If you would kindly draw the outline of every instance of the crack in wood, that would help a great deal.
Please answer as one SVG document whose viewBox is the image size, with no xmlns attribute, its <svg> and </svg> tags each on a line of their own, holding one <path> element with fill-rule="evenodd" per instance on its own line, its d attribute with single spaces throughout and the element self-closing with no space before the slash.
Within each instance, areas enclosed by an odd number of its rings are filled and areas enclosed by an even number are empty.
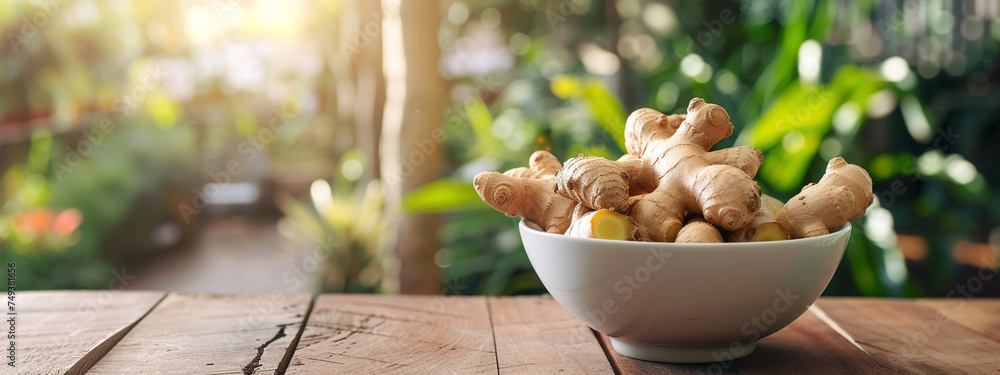
<svg viewBox="0 0 1000 375">
<path fill-rule="evenodd" d="M 493 346 L 494 358 L 496 365 L 496 370 L 497 374 L 500 374 L 500 367 L 499 354 L 497 348 L 496 332 L 493 321 L 494 320 L 491 307 L 492 298 L 487 297 L 485 301 L 486 305 L 487 314 L 487 318 L 490 324 L 490 330 L 492 338 Z"/>
<path fill-rule="evenodd" d="M 354 334 L 359 333 L 364 333 L 364 332 L 352 330 L 349 330 L 345 331 L 339 331 L 342 332 L 346 332 L 347 334 L 341 337 L 333 339 L 334 340 L 329 340 L 330 343 L 335 343 L 343 341 L 353 336 Z"/>
<path fill-rule="evenodd" d="M 442 316 L 446 316 L 466 320 L 474 320 L 474 317 L 452 314 L 445 311 L 428 311 L 423 309 L 413 310 L 407 306 L 400 306 L 389 304 L 375 303 L 370 301 L 366 301 L 365 304 L 366 307 L 382 308 L 394 310 L 402 310 L 412 314 L 416 311 L 417 312 L 425 313 Z M 342 312 L 351 312 L 349 311 L 344 311 L 340 309 L 335 309 L 331 311 Z M 362 315 L 367 313 L 358 313 Z"/>
<path fill-rule="evenodd" d="M 303 357 L 303 359 L 316 361 L 330 363 L 343 365 L 344 363 L 331 360 L 328 360 L 310 357 Z"/>
<path fill-rule="evenodd" d="M 372 318 L 386 319 L 387 317 L 376 314 L 364 314 L 366 317 L 360 320 L 358 326 L 351 325 L 323 324 L 312 323 L 309 327 L 315 327 L 328 329 L 338 331 L 338 333 L 345 333 L 347 334 L 339 337 L 307 337 L 302 347 L 307 347 L 319 342 L 323 342 L 331 344 L 340 342 L 352 337 L 356 334 L 361 334 L 405 340 L 427 344 L 435 346 L 441 349 L 462 350 L 495 354 L 495 351 L 484 350 L 480 349 L 423 340 L 416 338 L 393 335 L 381 334 L 373 331 L 382 325 L 387 321 L 383 320 L 376 321 L 373 325 L 363 325 L 370 322 Z M 397 319 L 387 319 L 390 320 L 399 320 Z"/>
<path fill-rule="evenodd" d="M 606 342 L 601 337 L 601 333 L 595 330 L 590 329 L 590 331 L 598 342 L 608 361 L 612 368 L 613 373 L 616 375 L 621 375 L 622 373 L 620 366 L 620 364 L 616 361 L 612 352 L 614 349 L 610 345 L 610 341 Z"/>
<path fill-rule="evenodd" d="M 363 312 L 359 312 L 350 310 L 338 309 L 334 309 L 327 312 L 328 313 L 331 311 L 337 313 L 345 315 L 354 315 L 361 316 L 374 317 L 386 320 L 398 321 L 403 322 L 415 323 L 423 325 L 434 325 L 434 323 L 429 321 L 412 319 L 382 314 L 378 314 Z"/>
<path fill-rule="evenodd" d="M 370 361 L 383 363 L 405 367 L 410 366 L 407 364 L 396 362 L 367 357 L 361 356 L 351 355 L 343 353 L 335 353 L 329 353 L 332 355 L 347 357 L 352 358 L 361 359 Z"/>
<path fill-rule="evenodd" d="M 93 348 L 95 349 L 85 354 L 66 374 L 85 374 L 93 365 L 99 361 L 115 346 L 137 325 L 144 319 L 166 299 L 168 293 L 163 293 L 155 303 L 134 321 L 121 330 Z"/>
<path fill-rule="evenodd" d="M 274 375 L 284 375 L 288 368 L 301 340 L 308 322 L 312 314 L 318 295 L 313 295 L 310 299 L 309 304 L 304 314 L 299 314 L 295 316 L 301 318 L 297 332 L 291 341 Z"/>
<path fill-rule="evenodd" d="M 856 342 L 863 345 L 877 349 L 890 353 L 896 354 L 894 351 L 880 347 L 864 341 L 858 340 L 855 339 L 855 343 Z"/>
<path fill-rule="evenodd" d="M 256 348 L 257 353 L 253 360 L 244 367 L 243 368 L 243 373 L 246 375 L 251 375 L 255 372 L 257 368 L 262 366 L 260 363 L 262 357 L 267 346 L 281 338 L 286 336 L 285 331 L 286 327 L 291 324 L 282 324 L 277 326 L 280 328 L 276 335 L 266 342 L 260 346 Z"/>
</svg>

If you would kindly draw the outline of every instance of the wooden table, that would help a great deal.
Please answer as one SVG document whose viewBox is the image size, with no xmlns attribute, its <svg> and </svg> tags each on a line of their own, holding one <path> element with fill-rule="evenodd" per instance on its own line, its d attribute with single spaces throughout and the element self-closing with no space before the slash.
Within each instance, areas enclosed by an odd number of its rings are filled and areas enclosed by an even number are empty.
<svg viewBox="0 0 1000 375">
<path fill-rule="evenodd" d="M 764 374 L 846 373 L 966 373 L 993 374 L 1000 372 L 1000 300 L 902 300 L 847 298 L 823 298 L 789 327 L 760 341 L 757 351 L 745 359 L 704 365 L 670 365 L 630 359 L 613 352 L 606 337 L 590 330 L 548 297 L 501 297 L 391 296 L 326 294 L 320 295 L 221 295 L 151 292 L 45 291 L 16 293 L 16 319 L 16 369 L 5 365 L 0 373 L 39 374 L 86 373 L 99 374 L 303 374 L 392 373 L 615 374 L 755 373 Z"/>
</svg>

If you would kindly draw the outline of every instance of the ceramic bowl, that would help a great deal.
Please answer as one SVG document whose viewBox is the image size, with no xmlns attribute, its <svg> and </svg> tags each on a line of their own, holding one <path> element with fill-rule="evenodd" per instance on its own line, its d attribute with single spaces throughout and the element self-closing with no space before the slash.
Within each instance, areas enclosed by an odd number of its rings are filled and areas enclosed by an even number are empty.
<svg viewBox="0 0 1000 375">
<path fill-rule="evenodd" d="M 783 328 L 800 316 L 819 297 L 830 281 L 844 253 L 852 229 L 849 223 L 830 234 L 809 238 L 770 242 L 707 244 L 690 244 L 634 242 L 579 238 L 542 232 L 523 221 L 519 225 L 523 243 L 535 271 L 553 298 L 576 317 L 592 328 L 611 337 L 613 349 L 626 356 L 651 361 L 681 363 L 700 363 L 724 361 L 745 357 L 755 349 L 758 340 Z"/>
</svg>

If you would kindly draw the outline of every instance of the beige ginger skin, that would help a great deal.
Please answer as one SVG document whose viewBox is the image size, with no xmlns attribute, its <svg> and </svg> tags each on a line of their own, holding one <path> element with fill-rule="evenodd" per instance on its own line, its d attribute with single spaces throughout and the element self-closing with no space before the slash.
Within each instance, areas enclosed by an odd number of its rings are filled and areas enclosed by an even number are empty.
<svg viewBox="0 0 1000 375">
<path fill-rule="evenodd" d="M 825 174 L 818 183 L 806 185 L 800 193 L 789 200 L 777 216 L 776 220 L 785 230 L 791 238 L 799 238 L 812 237 L 826 234 L 849 221 L 862 216 L 873 201 L 872 181 L 868 173 L 861 167 L 847 163 L 842 157 L 829 160 Z"/>
<path fill-rule="evenodd" d="M 573 212 L 578 203 L 555 193 L 555 182 L 553 175 L 562 167 L 556 157 L 547 151 L 536 151 L 529 160 L 529 168 L 515 168 L 503 174 L 496 172 L 482 172 L 474 178 L 473 184 L 481 199 L 495 209 L 511 217 L 519 216 L 538 225 L 547 232 L 562 234 L 566 232 L 572 221 Z"/>
<path fill-rule="evenodd" d="M 687 114 L 667 116 L 651 109 L 641 109 L 632 113 L 626 122 L 626 149 L 631 156 L 614 162 L 624 173 L 611 173 L 606 170 L 596 174 L 587 169 L 580 169 L 572 173 L 560 173 L 555 177 L 559 186 L 570 185 L 574 189 L 594 188 L 594 181 L 620 180 L 615 184 L 627 184 L 631 195 L 649 192 L 640 199 L 630 201 L 627 197 L 621 201 L 628 207 L 621 212 L 630 215 L 638 226 L 637 239 L 647 241 L 672 242 L 690 214 L 701 214 L 709 223 L 728 230 L 735 230 L 749 224 L 760 205 L 760 189 L 752 179 L 763 160 L 761 152 L 751 147 L 738 147 L 717 151 L 709 151 L 716 143 L 732 134 L 733 126 L 727 113 L 721 106 L 710 104 L 696 97 L 689 104 Z M 559 189 L 559 193 L 569 197 L 584 195 L 568 189 Z M 608 202 L 611 207 L 621 207 L 618 202 Z"/>
<path fill-rule="evenodd" d="M 676 237 L 675 242 L 680 243 L 724 243 L 722 235 L 717 228 L 700 217 L 697 217 L 690 220 L 681 228 Z"/>
<path fill-rule="evenodd" d="M 617 162 L 598 157 L 589 157 L 581 155 L 568 160 L 563 167 L 555 175 L 556 183 L 555 192 L 580 203 L 592 210 L 610 209 L 624 214 L 628 208 L 627 203 L 629 196 L 629 184 L 630 176 L 618 166 Z M 563 179 L 559 176 L 571 176 Z"/>
<path fill-rule="evenodd" d="M 509 170 L 503 174 L 513 177 L 536 179 L 553 178 L 557 171 L 562 168 L 562 165 L 554 155 L 546 151 L 535 151 L 529 159 L 529 167 L 520 167 Z"/>
</svg>

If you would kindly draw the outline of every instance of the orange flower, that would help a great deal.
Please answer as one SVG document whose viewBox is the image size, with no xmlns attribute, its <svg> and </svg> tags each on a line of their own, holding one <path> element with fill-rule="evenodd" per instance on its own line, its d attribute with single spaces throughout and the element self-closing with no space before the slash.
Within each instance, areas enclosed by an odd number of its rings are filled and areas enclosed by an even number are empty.
<svg viewBox="0 0 1000 375">
<path fill-rule="evenodd" d="M 61 237 L 65 237 L 73 233 L 78 226 L 82 223 L 82 214 L 77 210 L 72 208 L 61 211 L 56 217 L 53 224 L 55 232 Z"/>
<path fill-rule="evenodd" d="M 51 229 L 54 221 L 54 216 L 52 212 L 44 209 L 36 208 L 21 213 L 16 220 L 18 228 L 23 231 L 27 231 L 36 234 L 45 233 Z"/>
</svg>

